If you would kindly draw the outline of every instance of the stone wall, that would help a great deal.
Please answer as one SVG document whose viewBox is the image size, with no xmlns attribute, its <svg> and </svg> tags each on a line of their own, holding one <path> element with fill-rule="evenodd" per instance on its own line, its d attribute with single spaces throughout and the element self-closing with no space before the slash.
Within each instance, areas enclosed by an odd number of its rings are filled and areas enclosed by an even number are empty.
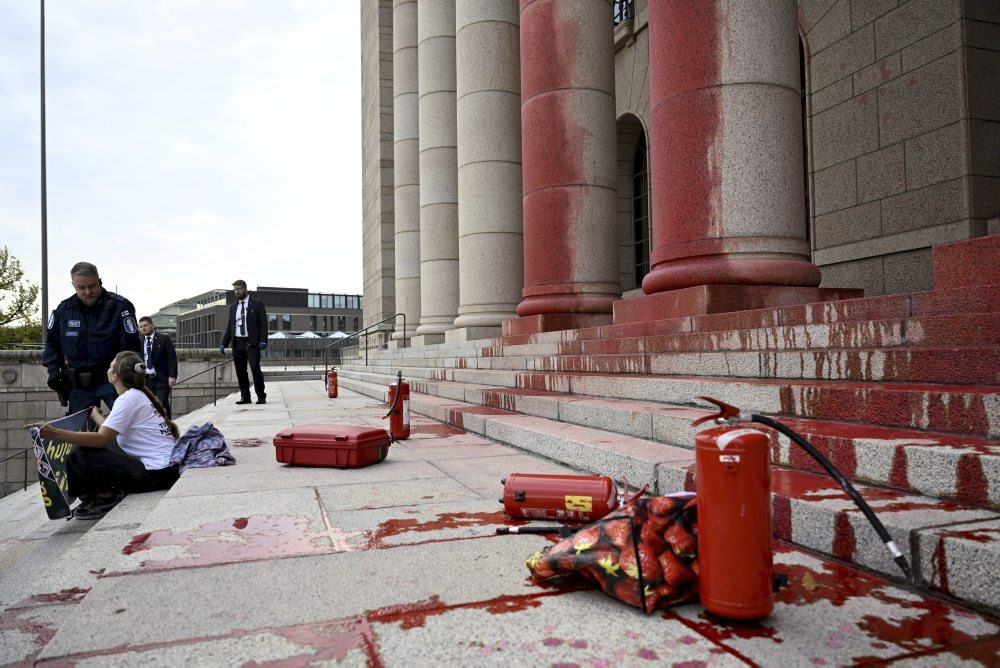
<svg viewBox="0 0 1000 668">
<path fill-rule="evenodd" d="M 65 414 L 66 409 L 60 405 L 55 393 L 46 386 L 47 371 L 41 364 L 41 351 L 0 351 L 0 460 L 31 446 L 30 438 L 24 424 L 41 420 L 55 419 Z M 191 412 L 213 401 L 213 378 L 216 382 L 219 398 L 224 397 L 238 388 L 232 363 L 177 385 L 171 395 L 172 409 L 175 417 Z M 224 360 L 222 355 L 213 350 L 178 350 L 179 378 L 184 380 Z M 0 465 L 0 496 L 22 486 L 24 479 L 24 460 L 19 457 Z M 33 457 L 29 457 L 29 482 L 36 481 Z"/>
<path fill-rule="evenodd" d="M 362 141 L 364 289 L 364 327 L 368 326 L 393 314 L 395 310 L 395 248 L 393 167 L 392 0 L 360 0 L 361 17 Z M 391 323 L 383 327 L 391 331 Z"/>
<path fill-rule="evenodd" d="M 966 81 L 966 67 L 971 77 L 974 52 L 981 57 L 980 73 L 992 66 L 995 82 L 998 18 L 997 3 L 950 0 L 885 0 L 878 2 L 839 0 L 801 0 L 799 16 L 807 60 L 809 158 L 811 182 L 813 261 L 823 269 L 823 287 L 862 287 L 869 295 L 931 289 L 930 246 L 984 234 L 986 219 L 993 217 L 982 194 L 978 206 L 973 200 L 973 161 L 970 152 L 970 130 L 992 137 L 992 159 L 981 160 L 978 192 L 997 188 L 984 177 L 1000 174 L 996 160 L 997 124 L 970 121 L 970 101 L 983 99 L 977 114 L 998 120 L 995 87 L 991 102 L 986 102 L 987 81 Z M 964 48 L 973 23 L 985 46 L 993 34 L 992 50 Z M 970 21 L 970 14 L 986 20 Z"/>
</svg>

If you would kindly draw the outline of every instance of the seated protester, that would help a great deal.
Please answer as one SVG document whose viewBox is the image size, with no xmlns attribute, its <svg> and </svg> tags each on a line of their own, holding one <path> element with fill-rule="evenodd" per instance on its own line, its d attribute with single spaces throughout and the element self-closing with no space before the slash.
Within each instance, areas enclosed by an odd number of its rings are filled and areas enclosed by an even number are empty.
<svg viewBox="0 0 1000 668">
<path fill-rule="evenodd" d="M 137 353 L 126 351 L 117 354 L 107 372 L 108 381 L 115 387 L 118 396 L 109 415 L 105 417 L 93 406 L 90 416 L 98 426 L 97 432 L 78 432 L 54 428 L 44 423 L 36 424 L 43 438 L 59 440 L 79 446 L 70 453 L 66 462 L 69 494 L 81 498 L 81 503 L 73 512 L 73 516 L 82 519 L 100 519 L 129 493 L 153 491 L 170 488 L 179 476 L 178 467 L 169 462 L 179 431 L 175 423 L 165 418 L 166 412 L 160 401 L 145 385 L 145 366 Z M 125 454 L 106 448 L 116 437 L 120 448 Z"/>
</svg>

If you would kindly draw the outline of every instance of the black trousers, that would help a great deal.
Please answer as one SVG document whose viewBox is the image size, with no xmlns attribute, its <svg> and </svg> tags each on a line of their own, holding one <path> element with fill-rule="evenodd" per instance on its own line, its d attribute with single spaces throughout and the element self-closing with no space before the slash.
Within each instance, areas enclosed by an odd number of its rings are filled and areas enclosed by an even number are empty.
<svg viewBox="0 0 1000 668">
<path fill-rule="evenodd" d="M 247 372 L 247 363 L 249 362 L 251 372 L 253 377 L 254 389 L 258 399 L 266 399 L 264 380 L 260 366 L 260 357 L 261 351 L 255 346 L 249 346 L 248 339 L 236 337 L 233 344 L 233 359 L 242 399 L 249 400 L 251 396 L 250 391 L 249 378 Z"/>
<path fill-rule="evenodd" d="M 69 495 L 77 497 L 86 494 L 97 494 L 104 493 L 117 489 L 130 493 L 147 492 L 170 488 L 179 477 L 178 468 L 174 466 L 152 471 L 146 470 L 140 459 L 106 448 L 89 448 L 76 446 L 67 457 L 66 464 Z"/>
<path fill-rule="evenodd" d="M 155 395 L 163 406 L 166 411 L 168 419 L 172 419 L 172 410 L 169 399 L 171 390 L 170 386 L 166 380 L 161 380 L 158 376 L 148 381 L 148 387 Z"/>
</svg>

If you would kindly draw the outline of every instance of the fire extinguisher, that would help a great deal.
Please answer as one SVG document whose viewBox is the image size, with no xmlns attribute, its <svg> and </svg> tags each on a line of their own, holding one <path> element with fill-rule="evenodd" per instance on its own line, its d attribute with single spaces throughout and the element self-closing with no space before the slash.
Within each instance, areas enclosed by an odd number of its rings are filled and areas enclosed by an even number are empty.
<svg viewBox="0 0 1000 668">
<path fill-rule="evenodd" d="M 388 398 L 390 406 L 389 410 L 383 418 L 390 418 L 390 434 L 394 440 L 406 440 L 410 435 L 410 388 L 408 383 L 402 379 L 401 371 L 399 371 L 396 382 L 389 385 L 388 392 Z"/>
<path fill-rule="evenodd" d="M 593 521 L 599 519 L 619 507 L 621 500 L 613 480 L 606 476 L 580 476 L 513 473 L 503 480 L 503 497 L 499 500 L 507 514 L 513 518 L 536 519 L 548 519 L 564 521 Z"/>
<path fill-rule="evenodd" d="M 702 605 L 708 611 L 725 618 L 745 620 L 763 619 L 772 611 L 774 578 L 771 543 L 772 539 L 770 497 L 769 441 L 767 435 L 757 430 L 718 428 L 702 431 L 696 437 L 696 487 L 698 522 L 698 555 L 700 570 L 699 588 Z"/>
<path fill-rule="evenodd" d="M 561 521 L 583 522 L 596 521 L 646 492 L 648 484 L 626 499 L 623 494 L 628 488 L 627 478 L 623 481 L 623 491 L 619 492 L 613 479 L 607 476 L 580 476 L 549 474 L 531 474 L 513 473 L 501 481 L 503 485 L 503 497 L 499 501 L 507 514 L 513 518 L 536 519 L 549 519 Z"/>
<path fill-rule="evenodd" d="M 328 398 L 337 398 L 338 394 L 338 386 L 336 368 L 332 368 L 327 373 L 327 388 Z"/>
<path fill-rule="evenodd" d="M 721 616 L 739 619 L 754 619 L 766 616 L 773 606 L 772 592 L 787 582 L 787 577 L 773 573 L 771 550 L 769 439 L 763 432 L 747 429 L 711 429 L 696 435 L 696 481 L 698 516 L 698 539 L 701 599 L 706 609 Z M 800 434 L 770 417 L 746 412 L 710 397 L 698 397 L 719 406 L 719 412 L 694 420 L 692 426 L 709 421 L 722 425 L 733 425 L 743 422 L 756 422 L 767 426 L 784 435 L 814 458 L 856 504 L 886 546 L 907 581 L 913 583 L 913 576 L 906 558 L 869 505 L 836 467 Z"/>
</svg>

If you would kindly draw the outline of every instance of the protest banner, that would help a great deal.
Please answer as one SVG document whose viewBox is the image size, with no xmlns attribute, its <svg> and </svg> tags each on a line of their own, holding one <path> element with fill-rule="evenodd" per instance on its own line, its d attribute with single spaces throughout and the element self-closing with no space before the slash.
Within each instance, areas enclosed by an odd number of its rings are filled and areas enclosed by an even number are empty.
<svg viewBox="0 0 1000 668">
<path fill-rule="evenodd" d="M 69 517 L 71 513 L 70 507 L 76 499 L 68 494 L 68 483 L 66 471 L 66 459 L 75 446 L 60 440 L 41 438 L 38 427 L 32 427 L 30 431 L 36 460 L 42 498 L 49 519 L 59 519 Z M 50 422 L 50 426 L 71 431 L 86 431 L 89 416 L 89 408 Z"/>
</svg>

